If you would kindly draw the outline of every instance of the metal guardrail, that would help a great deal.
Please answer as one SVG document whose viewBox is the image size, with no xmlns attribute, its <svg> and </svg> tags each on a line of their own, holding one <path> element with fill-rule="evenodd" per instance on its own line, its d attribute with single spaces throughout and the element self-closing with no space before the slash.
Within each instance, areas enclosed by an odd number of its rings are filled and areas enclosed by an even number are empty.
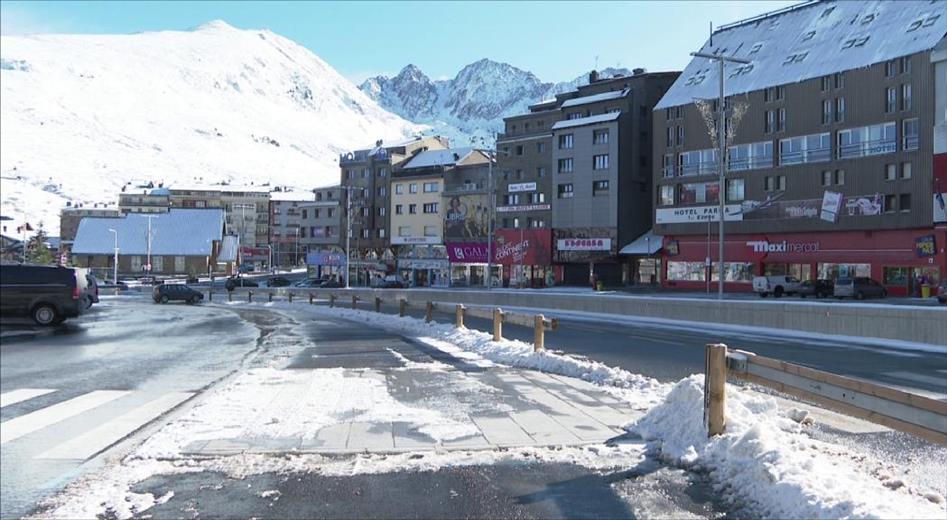
<svg viewBox="0 0 947 520">
<path fill-rule="evenodd" d="M 705 417 L 710 437 L 724 432 L 726 423 L 725 410 L 725 385 L 727 376 L 763 386 L 837 411 L 947 446 L 947 403 L 916 394 L 874 383 L 827 372 L 739 350 L 730 351 L 725 344 L 707 344 L 706 367 Z"/>
<path fill-rule="evenodd" d="M 542 351 L 545 347 L 545 332 L 558 330 L 559 322 L 558 318 L 548 318 L 541 314 L 533 314 L 505 311 L 498 307 L 470 307 L 452 302 L 425 301 L 425 322 L 434 322 L 434 311 L 439 308 L 445 309 L 453 308 L 455 316 L 455 327 L 464 329 L 466 316 L 476 317 L 493 320 L 493 341 L 503 340 L 502 331 L 503 323 L 532 327 L 534 331 L 534 351 Z M 322 289 L 290 288 L 256 288 L 238 287 L 231 291 L 226 291 L 228 301 L 233 301 L 235 292 L 241 299 L 245 293 L 247 302 L 254 302 L 254 296 L 261 298 L 265 297 L 267 302 L 274 302 L 274 296 L 284 297 L 292 304 L 294 296 L 308 296 L 308 304 L 315 304 L 317 299 L 327 300 L 332 308 L 337 307 L 337 301 L 350 301 L 350 309 L 359 310 L 359 303 L 364 301 L 362 297 L 352 293 Z M 385 298 L 375 295 L 372 299 L 374 312 L 381 312 L 382 302 L 397 304 L 399 317 L 405 317 L 407 309 L 411 305 L 405 297 Z M 213 301 L 214 291 L 212 287 L 208 292 L 208 301 Z"/>
</svg>

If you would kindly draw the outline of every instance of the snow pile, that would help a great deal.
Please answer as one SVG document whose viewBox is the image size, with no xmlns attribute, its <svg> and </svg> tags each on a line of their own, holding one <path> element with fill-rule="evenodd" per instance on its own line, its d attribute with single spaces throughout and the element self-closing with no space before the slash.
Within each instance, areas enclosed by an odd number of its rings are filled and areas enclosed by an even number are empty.
<svg viewBox="0 0 947 520">
<path fill-rule="evenodd" d="M 942 498 L 935 493 L 918 491 L 900 482 L 893 484 L 887 475 L 882 476 L 870 468 L 878 464 L 838 446 L 814 440 L 805 433 L 801 424 L 779 413 L 775 398 L 728 385 L 727 395 L 727 432 L 708 440 L 703 421 L 703 376 L 695 375 L 676 384 L 661 404 L 653 408 L 630 429 L 646 439 L 654 441 L 664 459 L 692 470 L 708 472 L 717 489 L 728 502 L 742 506 L 756 516 L 772 518 L 944 518 L 946 513 Z"/>
</svg>

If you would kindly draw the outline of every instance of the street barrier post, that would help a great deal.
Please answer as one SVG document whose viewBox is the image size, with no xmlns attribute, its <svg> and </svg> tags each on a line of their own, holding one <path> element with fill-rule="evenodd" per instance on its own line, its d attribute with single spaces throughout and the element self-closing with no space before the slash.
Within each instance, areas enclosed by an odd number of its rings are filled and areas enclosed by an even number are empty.
<svg viewBox="0 0 947 520">
<path fill-rule="evenodd" d="M 214 291 L 210 290 L 208 292 L 208 301 L 211 302 L 213 301 L 213 292 Z"/>
<path fill-rule="evenodd" d="M 270 291 L 268 293 L 268 302 L 272 302 L 273 300 L 273 293 L 274 292 Z"/>
<path fill-rule="evenodd" d="M 356 295 L 352 295 L 351 298 L 351 308 L 354 310 L 358 309 L 357 308 L 357 304 L 358 298 Z"/>
<path fill-rule="evenodd" d="M 252 302 L 252 291 L 248 291 L 247 293 L 248 297 L 248 302 Z"/>
<path fill-rule="evenodd" d="M 336 298 L 335 294 L 330 293 L 329 296 L 329 303 L 330 308 L 334 307 L 335 302 L 335 298 Z"/>
<path fill-rule="evenodd" d="M 381 303 L 382 301 L 380 297 L 376 296 L 374 299 L 374 308 L 376 313 L 382 312 L 381 311 Z"/>
<path fill-rule="evenodd" d="M 461 304 L 457 304 L 455 311 L 455 324 L 457 328 L 465 328 L 464 322 L 465 312 L 465 306 Z"/>
<path fill-rule="evenodd" d="M 429 323 L 434 320 L 433 319 L 433 313 L 435 306 L 434 302 L 428 301 L 427 304 L 427 308 L 426 312 L 425 321 Z"/>
<path fill-rule="evenodd" d="M 724 433 L 726 425 L 725 406 L 725 388 L 727 377 L 727 346 L 723 344 L 706 344 L 706 377 L 705 390 L 706 418 L 709 437 Z"/>
<path fill-rule="evenodd" d="M 314 296 L 312 292 L 311 292 L 309 293 L 308 294 L 309 304 L 312 305 L 314 301 Z"/>
<path fill-rule="evenodd" d="M 493 312 L 493 341 L 498 342 L 502 340 L 502 333 L 503 311 L 499 308 L 495 308 Z"/>
<path fill-rule="evenodd" d="M 544 316 L 539 314 L 534 317 L 534 351 L 538 352 L 544 350 L 544 335 L 546 323 Z"/>
<path fill-rule="evenodd" d="M 288 301 L 290 303 L 294 302 L 293 301 L 293 292 L 289 291 L 288 293 L 287 291 Z"/>
<path fill-rule="evenodd" d="M 407 301 L 404 297 L 399 300 L 399 317 L 404 317 L 405 315 L 405 309 L 407 305 Z"/>
</svg>

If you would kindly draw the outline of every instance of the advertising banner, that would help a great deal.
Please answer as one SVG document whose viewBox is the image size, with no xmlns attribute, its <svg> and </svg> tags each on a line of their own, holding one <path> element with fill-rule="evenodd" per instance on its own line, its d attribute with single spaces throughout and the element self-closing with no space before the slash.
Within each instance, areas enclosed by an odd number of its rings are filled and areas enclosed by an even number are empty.
<svg viewBox="0 0 947 520">
<path fill-rule="evenodd" d="M 689 223 L 692 222 L 715 222 L 719 221 L 719 206 L 713 206 L 684 207 L 678 208 L 658 208 L 655 215 L 657 224 Z M 743 215 L 740 205 L 727 205 L 725 209 L 725 221 L 743 221 Z"/>
<path fill-rule="evenodd" d="M 617 253 L 617 229 L 606 227 L 589 227 L 587 228 L 567 228 L 554 230 L 555 236 L 555 262 L 585 262 L 601 260 Z"/>
<path fill-rule="evenodd" d="M 836 223 L 838 219 L 841 208 L 843 198 L 841 193 L 829 191 L 825 191 L 823 196 L 820 215 L 821 220 Z"/>
<path fill-rule="evenodd" d="M 552 258 L 551 254 L 552 234 L 550 229 L 500 229 L 495 231 L 494 260 L 497 264 L 508 265 L 551 265 Z"/>
<path fill-rule="evenodd" d="M 947 193 L 935 193 L 933 203 L 933 222 L 938 223 L 942 223 L 947 222 L 947 204 L 944 203 L 947 201 Z"/>
<path fill-rule="evenodd" d="M 916 253 L 919 258 L 928 257 L 932 257 L 936 255 L 936 248 L 935 235 L 931 234 L 932 235 L 927 235 L 916 238 L 915 243 L 915 249 Z"/>
<path fill-rule="evenodd" d="M 869 196 L 859 196 L 847 197 L 845 200 L 845 213 L 849 216 L 870 216 L 881 215 L 884 211 L 884 199 L 881 194 L 876 194 Z"/>
<path fill-rule="evenodd" d="M 241 249 L 241 257 L 243 262 L 267 261 L 269 257 L 269 248 L 252 247 L 244 246 Z"/>
<path fill-rule="evenodd" d="M 487 242 L 447 242 L 447 248 L 448 258 L 453 263 L 465 263 L 486 264 L 488 259 L 488 246 Z"/>
<path fill-rule="evenodd" d="M 309 252 L 306 257 L 306 261 L 307 265 L 316 266 L 343 266 L 346 262 L 346 256 L 344 253 L 332 252 Z"/>
<path fill-rule="evenodd" d="M 609 251 L 611 248 L 611 238 L 572 238 L 570 239 L 561 239 L 557 241 L 557 249 L 560 251 Z"/>
<path fill-rule="evenodd" d="M 526 205 L 504 206 L 497 207 L 496 210 L 498 213 L 515 212 L 541 211 L 546 210 L 551 210 L 551 204 L 533 204 L 531 205 Z"/>
<path fill-rule="evenodd" d="M 524 192 L 535 191 L 537 188 L 537 182 L 530 182 L 526 183 L 508 184 L 508 193 L 520 192 Z"/>
<path fill-rule="evenodd" d="M 440 244 L 442 240 L 438 237 L 434 236 L 396 236 L 391 238 L 391 244 L 399 245 L 414 244 Z"/>
<path fill-rule="evenodd" d="M 489 206 L 487 195 L 482 194 L 465 194 L 448 197 L 445 215 L 445 239 L 466 239 L 487 237 L 488 228 Z"/>
</svg>

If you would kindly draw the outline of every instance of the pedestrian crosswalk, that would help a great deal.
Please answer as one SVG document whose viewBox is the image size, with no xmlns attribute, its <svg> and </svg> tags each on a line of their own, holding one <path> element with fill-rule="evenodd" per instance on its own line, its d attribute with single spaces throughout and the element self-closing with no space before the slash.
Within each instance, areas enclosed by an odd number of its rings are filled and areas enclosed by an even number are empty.
<svg viewBox="0 0 947 520">
<path fill-rule="evenodd" d="M 91 427 L 80 430 L 62 428 L 63 438 L 57 435 L 53 445 L 34 457 L 38 459 L 87 459 L 106 449 L 190 398 L 194 394 L 187 392 L 173 392 L 154 394 L 124 390 L 94 390 L 0 422 L 0 444 L 5 448 L 13 441 L 35 434 L 81 415 L 92 413 L 105 419 L 93 422 Z M 55 389 L 41 389 L 23 388 L 0 394 L 0 409 L 18 403 L 29 404 L 30 400 L 38 397 L 59 395 Z M 107 404 L 113 405 L 102 412 Z"/>
</svg>

